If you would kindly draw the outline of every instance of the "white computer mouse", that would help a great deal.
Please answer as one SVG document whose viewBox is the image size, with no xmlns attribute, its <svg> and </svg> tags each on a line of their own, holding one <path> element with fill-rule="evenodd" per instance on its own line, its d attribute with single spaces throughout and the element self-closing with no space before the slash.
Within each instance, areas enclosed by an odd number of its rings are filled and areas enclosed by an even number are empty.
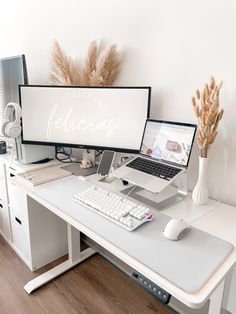
<svg viewBox="0 0 236 314">
<path fill-rule="evenodd" d="M 174 219 L 174 218 L 170 220 L 166 226 L 163 232 L 163 234 L 167 239 L 172 240 L 179 240 L 183 238 L 190 229 L 190 227 L 184 220 L 180 219 Z"/>
</svg>

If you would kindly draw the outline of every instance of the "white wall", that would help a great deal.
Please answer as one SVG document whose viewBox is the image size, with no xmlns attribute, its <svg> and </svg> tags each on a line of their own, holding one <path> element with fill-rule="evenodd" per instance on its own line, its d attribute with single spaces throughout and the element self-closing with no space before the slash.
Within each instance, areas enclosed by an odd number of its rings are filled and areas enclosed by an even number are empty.
<svg viewBox="0 0 236 314">
<path fill-rule="evenodd" d="M 236 198 L 234 194 L 234 187 L 236 183 L 236 141 L 234 135 L 236 131 L 236 125 L 234 121 L 236 113 L 236 85 L 235 81 L 236 65 L 236 42 L 235 37 L 236 17 L 236 2 L 232 0 L 138 0 L 74 0 L 26 1 L 9 0 L 1 3 L 0 18 L 0 34 L 1 41 L 0 58 L 21 53 L 26 53 L 30 83 L 48 83 L 48 76 L 50 69 L 50 63 L 49 59 L 51 46 L 53 39 L 57 39 L 67 52 L 72 56 L 80 60 L 84 58 L 90 41 L 94 39 L 109 43 L 116 43 L 123 56 L 122 68 L 116 84 L 125 85 L 151 85 L 153 89 L 151 115 L 155 118 L 176 120 L 190 122 L 196 122 L 191 105 L 191 97 L 197 88 L 202 86 L 212 74 L 219 80 L 225 80 L 221 98 L 225 113 L 219 131 L 219 135 L 210 153 L 209 185 L 211 197 L 236 205 Z M 197 180 L 198 151 L 195 146 L 189 172 L 189 184 L 191 190 Z"/>
<path fill-rule="evenodd" d="M 235 188 L 236 184 L 236 125 L 235 121 L 236 111 L 236 33 L 236 0 L 94 0 L 53 0 L 45 1 L 9 0 L 1 1 L 0 18 L 0 58 L 21 53 L 26 53 L 30 83 L 34 84 L 48 83 L 50 49 L 53 39 L 57 39 L 69 54 L 80 59 L 85 56 L 89 42 L 94 39 L 109 43 L 116 43 L 123 55 L 123 60 L 120 75 L 116 83 L 122 85 L 151 85 L 153 89 L 151 115 L 155 118 L 176 120 L 190 122 L 196 122 L 191 105 L 191 98 L 196 88 L 202 87 L 211 74 L 219 80 L 224 80 L 224 84 L 221 98 L 225 113 L 219 129 L 219 135 L 210 153 L 209 186 L 211 196 L 236 206 Z M 198 151 L 195 146 L 189 172 L 190 189 L 197 180 Z"/>
</svg>

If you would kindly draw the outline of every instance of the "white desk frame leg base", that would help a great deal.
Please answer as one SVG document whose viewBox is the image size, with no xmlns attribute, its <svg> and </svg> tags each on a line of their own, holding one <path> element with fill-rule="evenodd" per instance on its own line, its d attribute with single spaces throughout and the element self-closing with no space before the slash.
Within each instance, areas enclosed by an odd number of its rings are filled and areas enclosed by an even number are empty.
<svg viewBox="0 0 236 314">
<path fill-rule="evenodd" d="M 91 248 L 88 248 L 81 252 L 80 245 L 80 232 L 69 224 L 67 224 L 68 240 L 68 251 L 69 259 L 64 262 L 44 273 L 30 281 L 24 286 L 24 288 L 28 294 L 52 280 L 75 266 L 82 262 L 97 252 Z"/>
<path fill-rule="evenodd" d="M 211 294 L 209 310 L 208 314 L 233 314 L 227 310 L 229 297 L 233 272 L 233 268 L 231 271 L 229 271 L 227 275 L 212 295 Z"/>
</svg>

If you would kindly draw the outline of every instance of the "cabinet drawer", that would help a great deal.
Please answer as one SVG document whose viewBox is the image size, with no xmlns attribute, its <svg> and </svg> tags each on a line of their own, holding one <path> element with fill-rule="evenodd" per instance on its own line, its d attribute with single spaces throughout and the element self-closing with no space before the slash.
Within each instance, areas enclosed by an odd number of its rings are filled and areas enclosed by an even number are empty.
<svg viewBox="0 0 236 314">
<path fill-rule="evenodd" d="M 0 163 L 0 200 L 5 201 L 3 202 L 7 202 L 7 190 L 6 186 L 5 171 L 5 167 L 3 163 Z"/>
<path fill-rule="evenodd" d="M 7 240 L 11 241 L 11 233 L 10 222 L 10 218 L 9 211 L 7 203 L 1 200 L 0 201 L 0 230 L 2 233 L 4 237 L 6 237 Z"/>
<path fill-rule="evenodd" d="M 11 224 L 12 234 L 12 242 L 15 247 L 24 258 L 29 262 L 30 262 L 30 247 L 29 236 L 27 220 L 25 216 L 19 211 L 16 209 L 12 207 L 10 207 Z"/>
<path fill-rule="evenodd" d="M 11 209 L 12 207 L 14 208 L 19 212 L 20 212 L 25 215 L 27 211 L 27 196 L 25 190 L 23 189 L 18 185 L 10 178 L 8 178 L 8 192 L 9 202 Z"/>
</svg>

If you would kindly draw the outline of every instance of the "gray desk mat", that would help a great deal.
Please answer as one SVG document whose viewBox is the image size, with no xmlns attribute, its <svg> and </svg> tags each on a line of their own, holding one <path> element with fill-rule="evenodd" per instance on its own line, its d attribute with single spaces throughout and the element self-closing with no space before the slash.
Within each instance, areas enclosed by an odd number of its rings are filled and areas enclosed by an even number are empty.
<svg viewBox="0 0 236 314">
<path fill-rule="evenodd" d="M 233 249 L 233 245 L 226 241 L 220 239 L 207 233 L 192 227 L 190 231 L 182 240 L 176 241 L 172 241 L 168 240 L 163 236 L 162 231 L 170 219 L 169 217 L 159 212 L 153 210 L 155 217 L 153 221 L 144 225 L 132 232 L 127 231 L 124 229 L 103 217 L 76 203 L 72 199 L 74 194 L 88 187 L 91 183 L 81 180 L 73 176 L 67 179 L 59 180 L 36 187 L 33 192 L 41 198 L 47 201 L 79 222 L 135 259 L 188 293 L 193 293 L 199 291 L 226 258 Z"/>
</svg>

